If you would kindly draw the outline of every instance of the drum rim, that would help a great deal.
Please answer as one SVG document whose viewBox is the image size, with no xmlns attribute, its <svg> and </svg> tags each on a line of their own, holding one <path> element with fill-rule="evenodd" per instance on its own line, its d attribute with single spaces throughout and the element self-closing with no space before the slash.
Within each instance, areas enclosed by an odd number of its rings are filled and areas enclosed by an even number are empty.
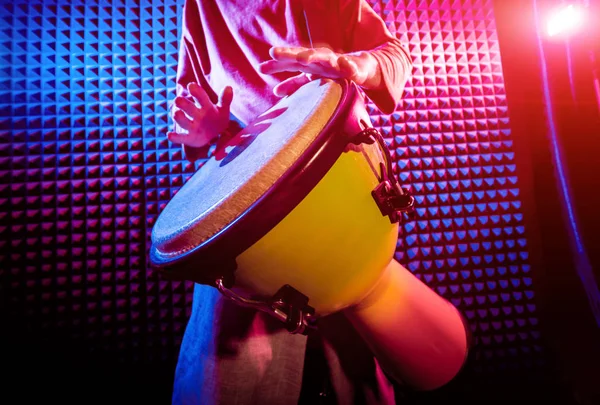
<svg viewBox="0 0 600 405">
<path fill-rule="evenodd" d="M 203 243 L 174 257 L 160 254 L 158 247 L 153 243 L 150 249 L 149 256 L 151 266 L 168 278 L 178 280 L 187 280 L 214 285 L 216 278 L 223 277 L 232 285 L 236 257 L 263 237 L 291 212 L 313 189 L 335 163 L 350 141 L 351 137 L 361 131 L 358 121 L 349 119 L 358 106 L 363 104 L 356 85 L 346 80 L 334 80 L 342 87 L 341 96 L 335 111 L 323 128 L 308 148 L 262 196 L 244 212 L 220 231 Z M 282 190 L 282 184 L 295 184 L 293 189 L 287 188 Z"/>
</svg>

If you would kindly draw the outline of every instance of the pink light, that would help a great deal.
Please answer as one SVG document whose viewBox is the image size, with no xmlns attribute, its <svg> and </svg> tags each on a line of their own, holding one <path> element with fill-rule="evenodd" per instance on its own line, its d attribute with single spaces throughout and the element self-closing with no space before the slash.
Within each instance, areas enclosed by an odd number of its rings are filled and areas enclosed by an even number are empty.
<svg viewBox="0 0 600 405">
<path fill-rule="evenodd" d="M 547 31 L 549 36 L 555 36 L 561 34 L 569 35 L 578 30 L 583 24 L 585 18 L 583 9 L 575 7 L 572 4 L 565 7 L 563 7 L 554 12 L 550 17 L 547 24 Z"/>
</svg>

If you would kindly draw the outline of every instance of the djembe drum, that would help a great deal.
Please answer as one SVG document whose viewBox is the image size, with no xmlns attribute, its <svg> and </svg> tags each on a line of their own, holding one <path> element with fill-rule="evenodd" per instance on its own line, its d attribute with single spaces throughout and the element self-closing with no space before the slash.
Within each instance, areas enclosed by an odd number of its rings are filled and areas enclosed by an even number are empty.
<svg viewBox="0 0 600 405">
<path fill-rule="evenodd" d="M 151 264 L 168 278 L 189 280 L 214 286 L 227 297 L 242 305 L 266 312 L 281 320 L 291 333 L 303 333 L 325 315 L 342 310 L 349 311 L 351 319 L 377 353 L 394 351 L 395 329 L 388 326 L 380 315 L 394 306 L 393 299 L 410 285 L 415 292 L 426 287 L 413 277 L 403 281 L 392 275 L 397 262 L 393 260 L 401 212 L 412 207 L 413 199 L 403 191 L 393 174 L 389 152 L 381 135 L 370 126 L 361 95 L 355 85 L 348 82 L 320 79 L 307 84 L 269 109 L 235 136 L 219 145 L 211 158 L 185 183 L 160 214 L 152 230 Z M 417 361 L 402 355 L 387 362 L 394 375 L 395 363 Z M 440 297 L 436 305 L 447 305 Z"/>
</svg>

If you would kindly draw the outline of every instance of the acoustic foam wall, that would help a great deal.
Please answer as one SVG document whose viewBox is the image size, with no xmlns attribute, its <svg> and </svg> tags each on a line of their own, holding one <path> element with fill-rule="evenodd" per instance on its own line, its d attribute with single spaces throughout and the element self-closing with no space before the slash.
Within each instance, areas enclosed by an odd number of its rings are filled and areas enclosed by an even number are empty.
<svg viewBox="0 0 600 405">
<path fill-rule="evenodd" d="M 399 38 L 408 46 L 414 62 L 413 76 L 396 113 L 389 116 L 378 115 L 376 110 L 370 110 L 374 123 L 385 133 L 395 153 L 396 169 L 402 183 L 408 185 L 417 198 L 417 208 L 411 221 L 404 221 L 396 257 L 419 277 L 463 310 L 470 323 L 480 349 L 481 367 L 493 370 L 529 367 L 542 360 L 536 312 L 517 174 L 502 72 L 501 60 L 491 1 L 442 1 L 377 2 L 372 4 Z"/>
<path fill-rule="evenodd" d="M 164 6 L 129 1 L 87 2 L 20 2 L 2 5 L 2 58 L 3 65 L 2 94 L 3 127 L 2 132 L 2 209 L 6 222 L 3 239 L 4 297 L 10 310 L 29 320 L 31 327 L 69 329 L 72 339 L 84 339 L 91 349 L 114 351 L 137 360 L 152 361 L 152 357 L 173 358 L 185 318 L 185 291 L 182 285 L 158 281 L 147 272 L 148 223 L 182 181 L 183 162 L 175 147 L 170 150 L 164 137 L 168 123 L 167 102 L 173 95 L 177 48 L 178 5 Z"/>
<path fill-rule="evenodd" d="M 195 169 L 165 137 L 170 124 L 168 106 L 173 97 L 182 2 L 134 1 L 18 1 L 0 4 L 0 231 L 0 304 L 30 332 L 59 333 L 74 342 L 83 342 L 90 351 L 115 354 L 122 362 L 145 363 L 174 361 L 190 308 L 191 284 L 160 281 L 148 270 L 149 231 L 162 208 Z M 480 371 L 527 369 L 543 361 L 519 189 L 491 0 L 370 1 L 394 33 L 407 45 L 414 60 L 413 74 L 397 112 L 387 117 L 369 106 L 374 125 L 383 132 L 393 152 L 396 173 L 417 198 L 417 210 L 403 223 L 397 251 L 399 261 L 465 312 L 477 340 Z"/>
</svg>

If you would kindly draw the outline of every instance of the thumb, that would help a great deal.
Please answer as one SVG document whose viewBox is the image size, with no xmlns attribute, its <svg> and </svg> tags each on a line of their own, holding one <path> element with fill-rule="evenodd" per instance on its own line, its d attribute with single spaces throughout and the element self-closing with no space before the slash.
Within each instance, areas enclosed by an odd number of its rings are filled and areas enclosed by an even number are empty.
<svg viewBox="0 0 600 405">
<path fill-rule="evenodd" d="M 294 76 L 283 81 L 274 87 L 273 91 L 276 96 L 280 97 L 284 97 L 292 94 L 302 86 L 307 83 L 311 80 L 309 76 L 303 73 L 298 75 Z"/>
<path fill-rule="evenodd" d="M 222 91 L 219 96 L 218 106 L 222 108 L 226 108 L 229 109 L 233 98 L 233 90 L 231 86 L 226 86 Z"/>
<path fill-rule="evenodd" d="M 168 140 L 174 143 L 180 144 L 184 144 L 186 141 L 187 135 L 185 134 L 179 133 L 172 131 L 171 131 L 167 133 L 167 136 Z"/>
</svg>

